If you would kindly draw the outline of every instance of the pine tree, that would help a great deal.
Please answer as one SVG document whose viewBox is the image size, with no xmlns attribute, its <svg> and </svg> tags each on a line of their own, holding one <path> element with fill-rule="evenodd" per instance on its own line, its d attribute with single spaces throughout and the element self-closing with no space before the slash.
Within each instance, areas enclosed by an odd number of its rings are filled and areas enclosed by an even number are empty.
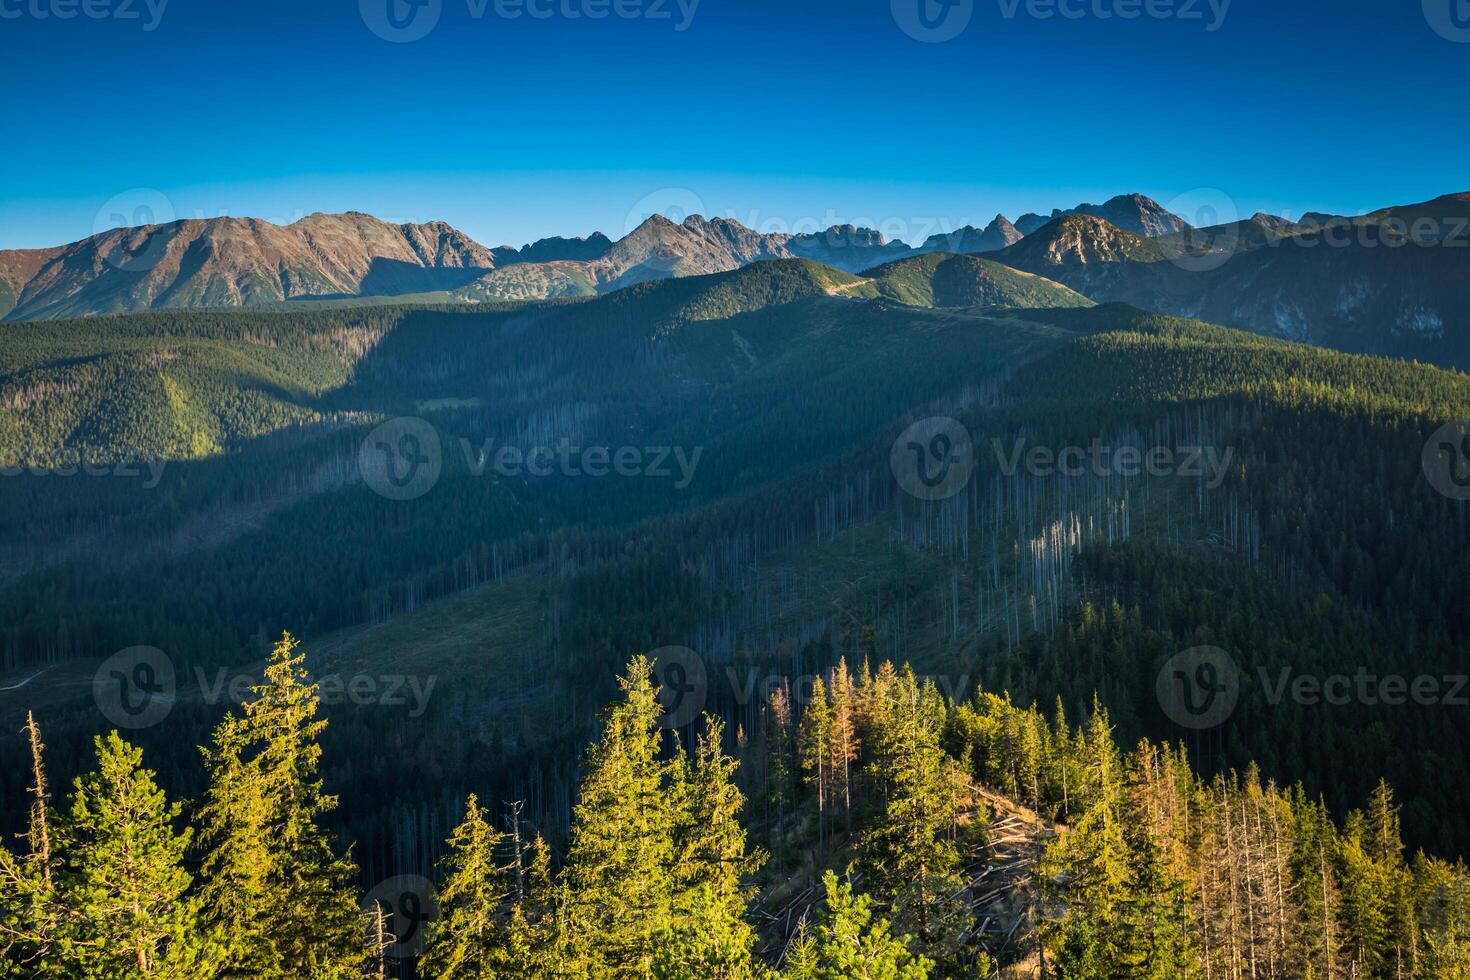
<svg viewBox="0 0 1470 980">
<path fill-rule="evenodd" d="M 860 842 L 864 868 L 871 874 L 874 894 L 889 904 L 899 928 L 912 931 L 921 950 L 935 959 L 946 960 L 956 955 L 965 907 L 955 898 L 961 889 L 958 849 L 949 834 L 957 811 L 956 765 L 943 751 L 939 740 L 945 723 L 945 704 L 933 686 L 920 687 L 911 670 L 905 670 L 892 685 L 887 727 L 877 732 L 871 771 L 884 792 L 886 804 Z"/>
<path fill-rule="evenodd" d="M 199 817 L 202 823 L 204 902 L 209 922 L 229 936 L 225 976 L 330 978 L 356 976 L 364 956 L 362 919 L 349 884 L 357 875 L 351 860 L 336 855 L 331 838 L 319 821 L 336 806 L 336 798 L 323 793 L 318 771 L 321 751 L 318 740 L 327 722 L 318 718 L 318 688 L 309 681 L 296 640 L 285 633 L 268 660 L 262 684 L 254 686 L 240 716 L 229 716 L 215 730 L 212 747 L 203 750 L 211 784 Z"/>
<path fill-rule="evenodd" d="M 1095 702 L 1082 744 L 1086 782 L 1085 807 L 1070 830 L 1056 838 L 1048 848 L 1040 871 L 1064 912 L 1048 929 L 1061 975 L 1073 980 L 1103 980 L 1126 975 L 1125 931 L 1120 915 L 1131 897 L 1128 887 L 1130 852 L 1123 834 L 1120 766 L 1106 711 Z"/>
<path fill-rule="evenodd" d="M 141 767 L 142 752 L 113 733 L 95 739 L 98 770 L 76 779 L 68 817 L 58 832 L 58 844 L 67 861 L 58 871 L 57 900 L 65 911 L 55 948 L 44 956 L 45 971 L 76 978 L 151 977 L 203 980 L 216 974 L 215 949 L 204 937 L 197 900 L 188 895 L 192 877 L 182 867 L 191 831 L 174 831 L 183 805 L 169 804 L 150 771 Z"/>
<path fill-rule="evenodd" d="M 50 800 L 43 758 L 44 749 L 38 724 L 32 713 L 27 712 L 26 732 L 32 758 L 32 783 L 28 791 L 31 801 L 26 839 L 29 845 L 26 853 L 18 856 L 0 844 L 0 955 L 0 976 L 26 976 L 50 948 L 55 939 L 59 910 L 56 904 L 50 827 L 51 819 Z"/>
<path fill-rule="evenodd" d="M 839 792 L 844 815 L 850 828 L 852 813 L 852 797 L 853 767 L 859 757 L 860 741 L 858 734 L 857 705 L 853 680 L 849 673 L 845 658 L 841 658 L 832 675 L 830 690 L 831 709 L 827 756 L 834 796 Z"/>
<path fill-rule="evenodd" d="M 771 693 L 766 715 L 767 721 L 766 745 L 767 753 L 767 804 L 779 821 L 796 801 L 793 758 L 793 716 L 789 688 L 784 684 Z"/>
<path fill-rule="evenodd" d="M 814 678 L 812 687 L 811 698 L 802 717 L 800 736 L 800 756 L 807 783 L 816 797 L 819 820 L 825 814 L 831 804 L 830 793 L 832 782 L 830 748 L 833 723 L 831 706 L 822 678 Z"/>
<path fill-rule="evenodd" d="M 605 713 L 603 738 L 590 750 L 576 808 L 564 879 L 569 891 L 571 936 L 578 956 L 587 960 L 596 974 L 647 974 L 652 968 L 657 938 L 671 928 L 675 887 L 673 867 L 675 820 L 669 788 L 682 769 L 682 758 L 671 763 L 660 760 L 659 702 L 651 678 L 651 663 L 641 655 L 630 664 L 627 674 L 620 682 L 624 698 Z"/>
<path fill-rule="evenodd" d="M 839 882 L 834 872 L 828 871 L 824 877 L 826 904 L 816 928 L 802 933 L 793 946 L 784 976 L 789 980 L 927 980 L 934 965 L 929 959 L 909 952 L 909 937 L 892 935 L 889 922 L 875 915 L 872 899 L 865 895 L 854 895 L 850 883 Z"/>
<path fill-rule="evenodd" d="M 746 833 L 738 821 L 745 799 L 733 779 L 738 764 L 722 752 L 723 722 L 706 717 L 706 731 L 700 736 L 694 759 L 685 764 L 685 775 L 675 783 L 682 795 L 673 801 L 676 808 L 674 875 L 675 898 L 672 925 L 661 944 L 654 971 L 661 976 L 718 979 L 752 977 L 755 934 L 744 917 L 750 896 L 742 879 L 757 870 L 765 859 L 762 854 L 747 854 Z"/>
<path fill-rule="evenodd" d="M 430 928 L 426 948 L 418 964 L 422 976 L 439 980 L 472 980 L 493 976 L 507 965 L 507 937 L 498 920 L 508 887 L 503 871 L 497 864 L 495 852 L 504 836 L 492 829 L 474 795 L 468 796 L 465 817 L 448 839 L 449 850 L 442 861 L 447 875 L 439 896 L 440 917 Z"/>
</svg>

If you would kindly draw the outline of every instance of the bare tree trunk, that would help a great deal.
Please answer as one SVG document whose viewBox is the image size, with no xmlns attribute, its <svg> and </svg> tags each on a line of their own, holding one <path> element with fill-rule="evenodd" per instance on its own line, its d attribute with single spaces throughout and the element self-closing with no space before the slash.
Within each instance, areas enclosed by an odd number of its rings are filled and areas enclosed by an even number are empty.
<svg viewBox="0 0 1470 980">
<path fill-rule="evenodd" d="M 32 856 L 41 869 L 43 883 L 48 889 L 51 884 L 51 847 L 49 835 L 48 800 L 47 787 L 43 763 L 43 745 L 38 725 L 32 713 L 27 711 L 27 732 L 32 756 L 33 772 L 33 784 L 30 789 L 33 799 L 29 831 L 29 838 Z"/>
</svg>

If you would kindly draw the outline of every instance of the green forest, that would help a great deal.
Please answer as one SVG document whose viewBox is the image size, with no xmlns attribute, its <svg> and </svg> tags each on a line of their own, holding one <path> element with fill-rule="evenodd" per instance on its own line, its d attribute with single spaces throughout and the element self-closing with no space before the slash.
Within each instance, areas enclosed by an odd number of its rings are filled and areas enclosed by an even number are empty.
<svg viewBox="0 0 1470 980">
<path fill-rule="evenodd" d="M 180 312 L 9 326 L 0 343 L 0 777 L 5 965 L 17 977 L 941 977 L 1462 978 L 1469 976 L 1470 714 L 1451 694 L 1431 703 L 1300 698 L 1292 684 L 1343 675 L 1450 681 L 1470 673 L 1470 512 L 1427 477 L 1425 447 L 1442 425 L 1470 417 L 1470 377 L 1433 366 L 1336 352 L 1085 299 L 1061 286 L 968 256 L 923 256 L 854 276 L 807 261 L 762 262 L 730 273 L 646 283 L 592 299 L 477 307 L 334 305 L 308 311 Z M 686 478 L 499 471 L 485 462 L 503 447 L 618 447 L 698 461 Z M 443 457 L 432 487 L 405 501 L 374 491 L 361 465 L 378 425 L 402 417 L 421 421 Z M 922 500 L 905 485 L 893 451 L 913 424 L 938 416 L 970 435 L 969 477 L 952 497 Z M 1157 692 L 1175 656 L 1216 649 L 1239 670 L 1234 709 L 1207 729 L 1182 725 Z M 98 708 L 109 657 L 143 647 L 171 676 L 154 724 L 126 726 Z M 1029 450 L 1093 446 L 1209 462 L 1201 473 L 1045 472 L 1021 462 Z M 670 722 L 666 650 L 688 651 L 704 675 L 697 712 Z"/>
<path fill-rule="evenodd" d="M 319 694 L 289 633 L 276 644 L 261 682 L 200 750 L 209 785 L 200 801 L 169 800 L 137 749 L 114 732 L 95 739 L 96 769 L 77 777 L 64 803 L 53 802 L 40 726 L 30 719 L 31 805 L 22 848 L 0 851 L 0 934 L 10 975 L 31 977 L 386 977 L 390 959 L 411 948 L 421 977 L 909 978 L 989 976 L 996 961 L 1067 978 L 1307 977 L 1462 978 L 1470 971 L 1470 868 L 1405 850 L 1394 792 L 1383 782 L 1339 823 L 1299 785 L 1283 789 L 1253 768 L 1204 778 L 1192 770 L 1184 747 L 1150 742 L 1120 748 L 1107 710 L 1097 703 L 1078 724 L 986 691 L 958 703 L 889 662 L 851 674 L 844 663 L 802 693 L 782 687 L 762 706 L 760 730 L 731 737 L 722 721 L 705 715 L 689 752 L 666 727 L 650 660 L 630 661 L 596 743 L 588 747 L 566 847 L 556 852 L 514 804 L 495 806 L 470 793 L 440 861 L 438 893 L 393 906 L 358 895 L 351 851 L 340 847 L 322 821 L 339 802 L 322 787 Z"/>
</svg>

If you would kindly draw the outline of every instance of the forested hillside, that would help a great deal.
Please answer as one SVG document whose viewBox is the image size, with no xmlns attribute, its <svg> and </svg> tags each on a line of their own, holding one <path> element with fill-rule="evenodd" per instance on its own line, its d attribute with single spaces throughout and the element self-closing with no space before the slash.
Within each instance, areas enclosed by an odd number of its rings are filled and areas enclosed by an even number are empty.
<svg viewBox="0 0 1470 980">
<path fill-rule="evenodd" d="M 0 338 L 0 447 L 12 474 L 0 480 L 2 807 L 13 847 L 7 926 L 29 965 L 93 963 L 114 816 L 148 824 L 170 900 L 125 948 L 190 977 L 245 954 L 216 939 L 225 915 L 280 972 L 373 970 L 357 900 L 396 877 L 429 876 L 450 898 L 423 960 L 431 977 L 490 962 L 498 972 L 686 976 L 752 975 L 847 976 L 865 955 L 896 976 L 1034 975 L 1041 962 L 1062 976 L 1459 977 L 1464 966 L 1469 720 L 1451 685 L 1467 672 L 1470 514 L 1434 484 L 1435 431 L 1470 414 L 1470 379 L 1453 371 L 1314 348 L 1084 299 L 1059 285 L 976 260 L 933 255 L 856 275 L 799 260 L 634 286 L 599 298 L 530 305 L 173 314 L 15 326 Z M 1234 667 L 1233 709 L 1201 727 L 1159 693 L 1177 657 L 1206 648 Z M 312 867 L 272 863 L 280 831 L 228 808 L 299 783 Z M 405 433 L 439 451 L 431 482 L 400 495 L 372 466 Z M 1300 682 L 1437 679 L 1434 699 L 1301 696 Z M 55 855 L 38 857 L 28 712 L 44 734 Z M 114 744 L 102 693 L 120 676 L 147 720 Z M 300 921 L 273 924 L 242 894 L 309 886 Z M 650 685 L 685 691 L 698 702 L 659 733 Z M 222 874 L 238 850 L 266 871 Z M 964 479 L 924 483 L 936 459 Z M 299 632 L 304 660 L 274 638 Z"/>
<path fill-rule="evenodd" d="M 114 733 L 95 739 L 96 770 L 76 779 L 69 808 L 52 806 L 40 729 L 28 718 L 32 760 L 27 847 L 0 853 L 0 945 L 15 976 L 361 977 L 413 968 L 422 977 L 910 978 L 1045 974 L 1071 978 L 1262 976 L 1457 978 L 1470 968 L 1470 869 L 1404 851 L 1398 805 L 1386 783 L 1340 824 L 1299 786 L 1284 790 L 1251 770 L 1201 779 L 1183 749 L 1143 742 L 1120 751 L 1107 711 L 1095 701 L 1079 727 L 985 691 L 961 703 L 889 663 L 851 675 L 845 662 L 804 689 L 781 685 L 761 708 L 759 729 L 729 738 L 724 723 L 708 715 L 690 726 L 691 748 L 668 729 L 651 661 L 634 658 L 586 760 L 564 850 L 523 821 L 520 801 L 498 807 L 469 794 L 439 862 L 440 888 L 421 878 L 360 895 L 352 885 L 354 862 L 333 843 L 322 820 L 338 806 L 319 781 L 319 695 L 289 634 L 280 641 L 240 712 L 221 720 L 203 753 L 209 787 L 185 824 L 137 750 Z"/>
</svg>

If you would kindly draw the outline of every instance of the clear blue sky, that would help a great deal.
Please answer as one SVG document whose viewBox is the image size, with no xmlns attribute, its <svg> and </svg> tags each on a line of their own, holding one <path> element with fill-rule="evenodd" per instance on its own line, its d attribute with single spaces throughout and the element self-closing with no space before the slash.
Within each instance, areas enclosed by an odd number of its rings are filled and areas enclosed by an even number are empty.
<svg viewBox="0 0 1470 980">
<path fill-rule="evenodd" d="M 1470 188 L 1469 44 L 1451 40 L 1462 21 L 1436 32 L 1419 0 L 1234 0 L 1217 31 L 1208 0 L 1198 0 L 1201 19 L 1099 18 L 1131 0 L 1062 0 L 1084 17 L 1033 17 L 1019 0 L 973 0 L 968 25 L 951 40 L 924 44 L 905 33 L 921 3 L 942 32 L 966 12 L 931 0 L 701 0 L 688 23 L 678 0 L 440 0 L 439 22 L 421 40 L 393 44 L 378 36 L 389 0 L 169 0 L 156 24 L 147 0 L 0 0 L 0 80 L 7 109 L 5 151 L 0 153 L 0 247 L 32 247 L 80 239 L 141 202 L 182 217 L 228 214 L 290 221 L 312 211 L 364 210 L 392 220 L 447 220 L 489 245 L 602 230 L 616 237 L 643 211 L 699 208 L 769 229 L 858 219 L 915 234 L 1137 190 L 1166 201 L 1201 188 L 1219 188 L 1240 212 L 1356 211 Z M 96 13 L 124 3 L 136 19 L 54 16 L 87 5 Z M 587 17 L 616 3 L 666 17 Z M 503 17 L 505 4 L 530 2 L 552 17 Z M 424 25 L 407 5 L 396 8 L 411 31 Z"/>
</svg>

